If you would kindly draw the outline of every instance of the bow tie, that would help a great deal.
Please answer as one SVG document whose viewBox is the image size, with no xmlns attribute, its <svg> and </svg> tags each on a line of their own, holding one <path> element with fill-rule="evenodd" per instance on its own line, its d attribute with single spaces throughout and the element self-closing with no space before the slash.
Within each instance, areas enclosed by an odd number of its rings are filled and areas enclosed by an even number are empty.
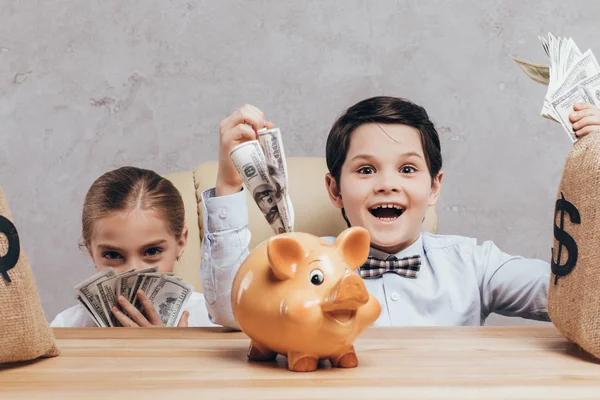
<svg viewBox="0 0 600 400">
<path fill-rule="evenodd" d="M 392 272 L 408 278 L 417 278 L 421 263 L 421 259 L 420 254 L 399 259 L 394 256 L 390 256 L 385 260 L 374 257 L 369 257 L 363 266 L 360 267 L 358 272 L 362 278 L 377 278 L 388 272 Z"/>
</svg>

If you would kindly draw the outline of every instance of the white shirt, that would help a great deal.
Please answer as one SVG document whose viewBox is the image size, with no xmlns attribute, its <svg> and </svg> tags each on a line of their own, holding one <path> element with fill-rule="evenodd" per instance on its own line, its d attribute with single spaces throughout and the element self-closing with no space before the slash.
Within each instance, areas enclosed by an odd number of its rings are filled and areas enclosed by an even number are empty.
<svg viewBox="0 0 600 400">
<path fill-rule="evenodd" d="M 376 279 L 363 279 L 367 289 L 380 302 L 382 311 L 374 326 L 482 326 L 490 313 L 548 321 L 547 297 L 551 268 L 545 261 L 507 255 L 490 241 L 478 245 L 476 239 L 458 236 L 438 235 L 422 232 L 418 240 L 407 248 L 396 254 L 397 258 L 419 254 L 421 258 L 421 268 L 417 278 L 413 280 L 390 272 Z M 232 283 L 239 266 L 249 253 L 250 232 L 244 191 L 228 196 L 214 197 L 214 188 L 202 193 L 203 200 L 204 236 L 202 251 L 201 275 L 209 315 L 212 322 L 235 329 L 239 329 L 232 313 L 230 295 Z M 387 254 L 371 248 L 370 255 L 387 258 Z M 326 237 L 326 241 L 333 242 L 334 238 Z"/>
<path fill-rule="evenodd" d="M 54 327 L 96 327 L 95 323 L 90 317 L 85 309 L 81 304 L 78 304 L 58 314 L 49 326 Z M 184 305 L 184 311 L 189 311 L 188 327 L 218 326 L 211 323 L 208 316 L 204 297 L 201 293 L 193 292 L 189 299 Z"/>
</svg>

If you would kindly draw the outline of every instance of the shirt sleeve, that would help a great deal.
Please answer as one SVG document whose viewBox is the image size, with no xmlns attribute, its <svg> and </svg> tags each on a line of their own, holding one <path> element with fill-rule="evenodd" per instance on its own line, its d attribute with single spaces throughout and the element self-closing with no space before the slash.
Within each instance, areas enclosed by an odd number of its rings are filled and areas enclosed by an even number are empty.
<svg viewBox="0 0 600 400">
<path fill-rule="evenodd" d="M 206 190 L 202 194 L 203 220 L 204 232 L 201 249 L 202 257 L 200 271 L 209 318 L 212 323 L 239 330 L 238 326 L 234 318 L 231 305 L 231 289 L 234 277 L 239 267 L 248 254 L 248 248 L 251 236 L 248 226 L 248 214 L 244 190 L 231 195 L 215 197 L 215 188 Z"/>
<path fill-rule="evenodd" d="M 189 311 L 188 327 L 214 327 L 219 326 L 211 322 L 207 312 L 206 301 L 205 297 L 200 293 L 194 291 L 186 305 L 185 303 L 184 310 Z"/>
<path fill-rule="evenodd" d="M 85 310 L 82 305 L 77 305 L 65 310 L 58 314 L 50 324 L 50 327 L 54 328 L 71 327 L 96 327 L 95 322 L 90 318 Z"/>
<path fill-rule="evenodd" d="M 476 262 L 481 271 L 480 286 L 482 313 L 484 319 L 493 312 L 506 316 L 523 318 L 541 321 L 550 321 L 547 310 L 547 297 L 550 280 L 550 264 L 544 261 L 509 255 L 503 252 L 494 244 L 488 241 L 477 247 L 474 252 Z"/>
<path fill-rule="evenodd" d="M 62 313 L 56 316 L 50 324 L 50 327 L 54 328 L 57 327 L 66 327 L 66 326 Z"/>
</svg>

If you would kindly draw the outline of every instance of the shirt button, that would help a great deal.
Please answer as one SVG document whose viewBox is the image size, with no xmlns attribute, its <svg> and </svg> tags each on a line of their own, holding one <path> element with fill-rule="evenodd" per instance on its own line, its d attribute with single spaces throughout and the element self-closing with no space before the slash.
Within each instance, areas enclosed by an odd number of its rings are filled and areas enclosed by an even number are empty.
<svg viewBox="0 0 600 400">
<path fill-rule="evenodd" d="M 393 292 L 395 293 L 392 293 L 391 298 L 394 301 L 398 301 L 399 299 L 400 298 L 398 293 L 397 292 Z"/>
<path fill-rule="evenodd" d="M 227 210 L 225 209 L 221 209 L 219 212 L 219 217 L 222 219 L 226 219 L 227 217 Z"/>
<path fill-rule="evenodd" d="M 204 252 L 203 255 L 204 260 L 207 260 L 208 258 L 208 253 L 206 252 Z"/>
</svg>

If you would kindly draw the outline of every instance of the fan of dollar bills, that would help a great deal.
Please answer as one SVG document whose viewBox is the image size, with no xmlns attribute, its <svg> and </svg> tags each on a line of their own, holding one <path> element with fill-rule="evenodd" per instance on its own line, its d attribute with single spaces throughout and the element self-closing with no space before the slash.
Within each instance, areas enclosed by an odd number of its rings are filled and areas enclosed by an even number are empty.
<svg viewBox="0 0 600 400">
<path fill-rule="evenodd" d="M 145 312 L 137 297 L 138 290 L 144 291 L 160 316 L 162 322 L 168 327 L 176 327 L 183 313 L 183 306 L 195 290 L 172 273 L 159 273 L 157 266 L 143 270 L 131 270 L 117 275 L 112 268 L 105 269 L 75 286 L 76 298 L 82 304 L 98 327 L 115 327 L 122 326 L 111 311 L 114 306 L 118 306 L 117 299 L 121 294 L 127 299 L 145 316 Z"/>
<path fill-rule="evenodd" d="M 541 113 L 543 117 L 559 122 L 564 127 L 573 143 L 577 140 L 568 115 L 573 111 L 573 105 L 578 102 L 588 103 L 598 106 L 600 102 L 600 67 L 591 49 L 582 54 L 572 38 L 555 37 L 552 33 L 548 33 L 548 39 L 539 37 L 543 48 L 550 61 L 550 65 L 535 64 L 512 56 L 513 59 L 529 77 L 538 82 L 548 86 Z"/>
<path fill-rule="evenodd" d="M 271 227 L 276 234 L 294 231 L 294 210 L 289 196 L 287 167 L 280 129 L 274 128 L 269 130 L 265 129 L 258 131 L 259 139 L 245 142 L 234 147 L 229 154 L 242 178 L 246 188 L 252 196 Z"/>
</svg>

